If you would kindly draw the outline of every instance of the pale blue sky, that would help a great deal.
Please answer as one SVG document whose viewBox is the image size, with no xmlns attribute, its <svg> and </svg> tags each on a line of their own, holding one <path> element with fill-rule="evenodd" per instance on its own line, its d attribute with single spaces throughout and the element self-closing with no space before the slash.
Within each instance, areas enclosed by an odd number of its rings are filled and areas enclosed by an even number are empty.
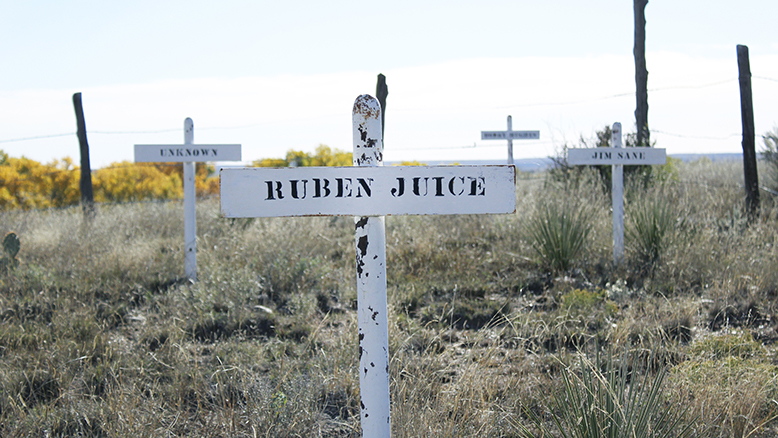
<svg viewBox="0 0 778 438">
<path fill-rule="evenodd" d="M 77 142 L 69 136 L 20 141 L 7 140 L 70 133 L 75 127 L 70 95 L 82 91 L 94 162 L 99 165 L 132 157 L 133 143 L 181 142 L 184 117 L 194 117 L 197 143 L 243 143 L 245 160 L 281 155 L 290 148 L 312 151 L 319 142 L 350 150 L 350 104 L 358 94 L 374 92 L 377 73 L 386 73 L 390 91 L 387 115 L 387 158 L 430 160 L 442 154 L 452 159 L 504 157 L 504 144 L 480 141 L 480 130 L 504 129 L 506 115 L 513 114 L 514 129 L 540 129 L 541 141 L 517 144 L 515 156 L 546 156 L 562 144 L 619 120 L 629 132 L 634 124 L 633 10 L 631 0 L 549 1 L 395 1 L 391 2 L 233 1 L 208 2 L 196 1 L 0 1 L 0 58 L 4 67 L 0 82 L 0 150 L 44 161 L 78 153 Z M 740 149 L 737 74 L 735 44 L 747 44 L 751 52 L 758 134 L 778 124 L 778 40 L 772 31 L 778 12 L 777 1 L 651 0 L 646 9 L 649 82 L 649 122 L 658 145 L 670 152 L 736 152 Z"/>
</svg>

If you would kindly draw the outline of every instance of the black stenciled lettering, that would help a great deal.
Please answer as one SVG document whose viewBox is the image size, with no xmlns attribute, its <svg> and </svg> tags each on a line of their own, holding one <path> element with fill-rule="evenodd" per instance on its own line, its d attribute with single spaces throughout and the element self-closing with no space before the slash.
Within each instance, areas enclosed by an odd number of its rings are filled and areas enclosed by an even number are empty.
<svg viewBox="0 0 778 438">
<path fill-rule="evenodd" d="M 619 159 L 623 159 L 625 158 L 623 153 L 621 152 L 617 152 L 617 158 Z"/>
<path fill-rule="evenodd" d="M 423 177 L 423 184 L 424 194 L 421 193 L 421 183 L 422 177 L 413 177 L 413 193 L 417 196 L 426 196 L 428 192 L 428 177 Z"/>
<path fill-rule="evenodd" d="M 435 182 L 435 196 L 443 196 L 443 185 L 442 180 L 443 182 L 444 177 L 432 177 Z"/>
<path fill-rule="evenodd" d="M 193 155 L 195 156 L 199 156 L 200 150 L 196 149 L 195 148 L 192 152 Z"/>
<path fill-rule="evenodd" d="M 215 158 L 218 154 L 217 149 L 213 148 L 215 149 L 211 149 L 212 153 L 212 154 Z M 206 153 L 205 155 L 207 155 Z"/>
<path fill-rule="evenodd" d="M 467 177 L 470 181 L 470 191 L 468 196 L 485 196 L 485 177 Z"/>
<path fill-rule="evenodd" d="M 357 178 L 358 184 L 357 189 L 357 193 L 356 197 L 362 197 L 363 190 L 366 197 L 371 197 L 371 185 L 374 179 L 370 178 Z"/>
<path fill-rule="evenodd" d="M 337 190 L 336 197 L 352 197 L 352 182 L 351 178 L 336 178 L 337 184 Z"/>
<path fill-rule="evenodd" d="M 192 150 L 188 149 L 184 149 L 184 152 L 185 156 L 191 156 L 192 154 Z"/>
<path fill-rule="evenodd" d="M 282 188 L 282 181 L 265 181 L 268 191 L 268 195 L 265 200 L 283 199 Z M 273 187 L 275 182 L 275 188 Z"/>
<path fill-rule="evenodd" d="M 330 183 L 329 180 L 325 179 L 314 178 L 314 193 L 313 197 L 315 198 L 324 197 L 328 197 L 332 191 L 328 188 Z"/>
<path fill-rule="evenodd" d="M 404 193 L 404 189 L 405 183 L 404 178 L 398 177 L 397 179 L 398 183 L 398 187 L 391 189 L 391 194 L 395 197 L 399 197 L 403 195 Z"/>
<path fill-rule="evenodd" d="M 463 195 L 465 188 L 464 189 L 465 184 L 465 178 L 463 177 L 454 177 L 449 181 L 448 188 L 449 186 L 449 191 L 452 195 L 457 196 Z M 462 184 L 462 189 L 457 192 L 455 188 L 455 183 L 460 180 Z"/>
<path fill-rule="evenodd" d="M 305 199 L 307 192 L 307 184 L 308 180 L 290 180 L 291 188 L 291 194 L 293 198 L 298 199 Z M 302 196 L 299 195 L 298 184 L 300 182 L 302 182 Z"/>
</svg>

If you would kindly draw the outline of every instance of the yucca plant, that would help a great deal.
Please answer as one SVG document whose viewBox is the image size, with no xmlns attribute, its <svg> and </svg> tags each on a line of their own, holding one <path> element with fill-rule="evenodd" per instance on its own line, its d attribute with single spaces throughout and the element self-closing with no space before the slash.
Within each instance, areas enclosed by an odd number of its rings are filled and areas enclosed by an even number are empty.
<svg viewBox="0 0 778 438">
<path fill-rule="evenodd" d="M 591 214 L 585 207 L 568 203 L 559 204 L 549 203 L 538 207 L 534 215 L 527 226 L 527 232 L 531 241 L 532 247 L 539 257 L 542 264 L 554 271 L 565 271 L 569 270 L 573 262 L 580 254 L 584 247 L 590 232 Z"/>
<path fill-rule="evenodd" d="M 676 217 L 669 205 L 666 201 L 655 199 L 641 201 L 629 212 L 626 233 L 631 243 L 631 247 L 636 255 L 642 262 L 651 265 L 656 263 L 669 243 L 676 221 Z"/>
<path fill-rule="evenodd" d="M 684 422 L 687 410 L 668 406 L 662 395 L 662 386 L 666 371 L 663 367 L 652 379 L 647 371 L 641 379 L 629 368 L 630 355 L 626 353 L 621 357 L 620 364 L 615 364 L 611 352 L 606 360 L 604 373 L 596 364 L 581 357 L 579 374 L 568 368 L 562 373 L 564 384 L 562 392 L 555 395 L 551 405 L 552 427 L 547 426 L 543 419 L 527 408 L 526 413 L 540 432 L 536 435 L 520 424 L 520 435 L 525 438 L 553 436 L 551 429 L 556 428 L 559 435 L 565 438 L 683 438 L 691 436 L 693 422 Z"/>
</svg>

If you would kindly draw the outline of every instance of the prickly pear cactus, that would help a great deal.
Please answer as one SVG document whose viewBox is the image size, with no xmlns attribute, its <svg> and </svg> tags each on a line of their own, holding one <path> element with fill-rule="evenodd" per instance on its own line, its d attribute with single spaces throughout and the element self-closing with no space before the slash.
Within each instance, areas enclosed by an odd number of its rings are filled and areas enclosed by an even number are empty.
<svg viewBox="0 0 778 438">
<path fill-rule="evenodd" d="M 5 236 L 2 243 L 5 256 L 0 259 L 0 273 L 8 271 L 9 268 L 14 268 L 19 265 L 19 261 L 16 257 L 20 249 L 20 240 L 16 234 L 12 232 L 8 232 Z"/>
<path fill-rule="evenodd" d="M 20 241 L 17 235 L 12 232 L 8 232 L 5 236 L 3 240 L 3 249 L 9 258 L 15 258 L 18 253 L 20 249 Z"/>
</svg>

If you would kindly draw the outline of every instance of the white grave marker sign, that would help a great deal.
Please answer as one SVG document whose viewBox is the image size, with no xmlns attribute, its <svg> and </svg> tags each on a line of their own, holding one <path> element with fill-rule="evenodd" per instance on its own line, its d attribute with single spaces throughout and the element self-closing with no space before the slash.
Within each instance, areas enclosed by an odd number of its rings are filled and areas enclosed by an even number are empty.
<svg viewBox="0 0 778 438">
<path fill-rule="evenodd" d="M 514 165 L 513 152 L 513 139 L 521 140 L 538 139 L 540 138 L 539 131 L 512 131 L 512 116 L 507 117 L 507 131 L 481 131 L 481 140 L 507 140 L 508 144 L 508 165 Z"/>
<path fill-rule="evenodd" d="M 619 264 L 623 261 L 624 247 L 624 219 L 623 196 L 623 165 L 655 165 L 666 164 L 666 150 L 646 147 L 640 147 L 624 148 L 622 141 L 621 123 L 615 122 L 612 128 L 612 136 L 611 141 L 614 147 L 608 148 L 586 148 L 568 149 L 568 163 L 574 165 L 612 165 L 612 203 L 613 225 L 613 253 L 614 263 Z"/>
<path fill-rule="evenodd" d="M 359 364 L 361 408 L 362 436 L 388 438 L 391 432 L 390 417 L 387 302 L 386 297 L 385 215 L 418 214 L 511 213 L 515 211 L 514 166 L 496 166 L 382 167 L 383 148 L 379 101 L 363 94 L 356 99 L 353 109 L 354 168 L 287 168 L 283 169 L 225 168 L 221 170 L 221 210 L 224 217 L 254 217 L 342 215 L 355 216 L 356 271 L 358 300 Z"/>
<path fill-rule="evenodd" d="M 221 186 L 232 188 L 221 192 L 222 216 L 227 217 L 327 216 L 360 216 L 509 213 L 515 210 L 515 194 L 513 168 L 506 166 L 406 166 L 402 167 L 344 167 L 260 168 L 225 169 L 221 173 Z"/>
<path fill-rule="evenodd" d="M 185 254 L 185 274 L 190 280 L 195 281 L 197 276 L 196 255 L 195 180 L 195 162 L 241 161 L 241 144 L 204 144 L 198 145 L 194 144 L 193 123 L 192 118 L 186 118 L 184 122 L 184 145 L 166 145 L 138 144 L 134 146 L 134 156 L 135 162 L 183 162 L 184 214 Z"/>
</svg>

